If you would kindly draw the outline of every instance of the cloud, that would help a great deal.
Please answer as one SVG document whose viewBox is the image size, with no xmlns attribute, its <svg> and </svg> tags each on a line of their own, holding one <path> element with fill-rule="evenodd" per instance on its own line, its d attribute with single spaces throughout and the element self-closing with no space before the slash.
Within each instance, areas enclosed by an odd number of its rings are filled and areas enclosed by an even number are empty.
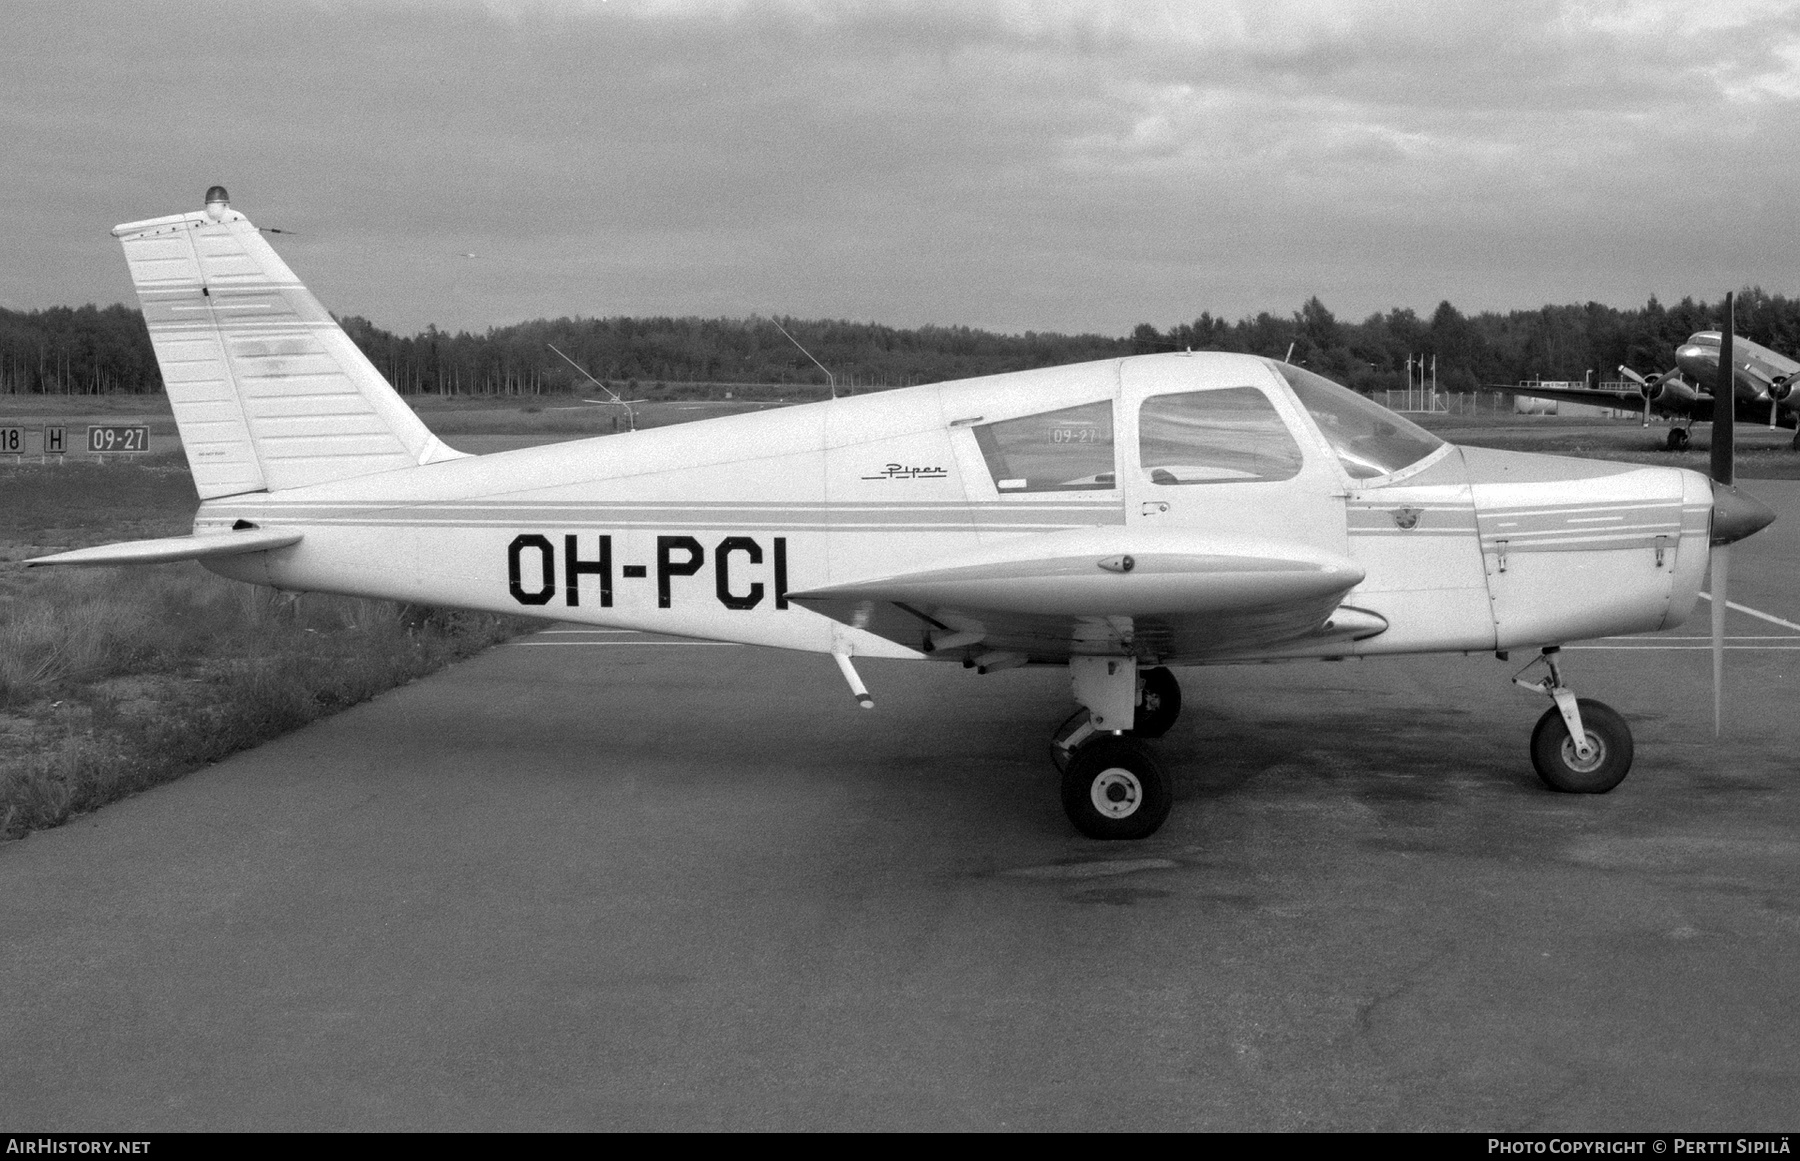
<svg viewBox="0 0 1800 1161">
<path fill-rule="evenodd" d="M 17 35 L 0 52 L 0 122 L 22 161 L 0 176 L 7 205 L 57 208 L 54 229 L 20 215 L 0 236 L 0 301 L 13 306 L 123 297 L 124 277 L 102 231 L 115 221 L 179 209 L 219 179 L 257 219 L 301 231 L 283 250 L 330 304 L 393 325 L 487 326 L 534 314 L 771 312 L 1033 328 L 1124 330 L 1137 321 L 1289 309 L 1316 292 L 1342 314 L 1452 299 L 1467 308 L 1706 294 L 1746 281 L 1790 289 L 1797 251 L 1786 205 L 1799 147 L 1788 128 L 1800 96 L 1800 17 L 1794 4 L 1318 3 L 1147 4 L 678 2 L 240 5 L 27 4 L 9 16 Z"/>
</svg>

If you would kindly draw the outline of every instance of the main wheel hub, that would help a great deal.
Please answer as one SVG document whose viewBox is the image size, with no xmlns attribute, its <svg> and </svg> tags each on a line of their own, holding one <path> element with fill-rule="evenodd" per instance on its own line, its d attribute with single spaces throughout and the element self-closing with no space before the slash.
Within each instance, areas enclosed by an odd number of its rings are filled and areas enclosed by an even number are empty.
<svg viewBox="0 0 1800 1161">
<path fill-rule="evenodd" d="M 1090 789 L 1090 795 L 1094 808 L 1104 816 L 1115 819 L 1126 818 L 1136 812 L 1143 800 L 1143 788 L 1137 777 L 1130 771 L 1119 767 L 1112 767 L 1095 776 Z"/>
<path fill-rule="evenodd" d="M 1592 756 L 1584 761 L 1579 757 L 1572 737 L 1565 737 L 1561 745 L 1561 760 L 1571 770 L 1578 773 L 1589 773 L 1599 768 L 1606 760 L 1607 750 L 1604 740 L 1590 731 L 1584 731 L 1588 743 L 1592 750 Z"/>
</svg>

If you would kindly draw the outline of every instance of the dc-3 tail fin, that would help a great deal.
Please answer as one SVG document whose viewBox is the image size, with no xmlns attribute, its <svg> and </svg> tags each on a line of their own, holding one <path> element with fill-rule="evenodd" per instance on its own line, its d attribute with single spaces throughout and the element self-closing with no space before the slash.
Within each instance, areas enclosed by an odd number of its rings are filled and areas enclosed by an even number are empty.
<svg viewBox="0 0 1800 1161">
<path fill-rule="evenodd" d="M 461 457 L 431 433 L 243 215 L 231 209 L 224 187 L 211 188 L 204 211 L 118 225 L 112 233 L 121 240 L 200 498 L 292 488 Z"/>
</svg>

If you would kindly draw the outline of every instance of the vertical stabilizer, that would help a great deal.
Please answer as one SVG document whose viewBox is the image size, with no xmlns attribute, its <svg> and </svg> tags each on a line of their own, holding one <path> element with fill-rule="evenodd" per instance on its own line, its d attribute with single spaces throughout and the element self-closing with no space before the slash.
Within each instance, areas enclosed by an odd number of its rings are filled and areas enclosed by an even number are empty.
<svg viewBox="0 0 1800 1161">
<path fill-rule="evenodd" d="M 262 490 L 279 490 L 461 457 L 436 439 L 242 214 L 231 210 L 222 187 L 212 188 L 205 211 L 125 224 L 112 231 L 121 240 L 199 495 L 204 499 Z"/>
</svg>

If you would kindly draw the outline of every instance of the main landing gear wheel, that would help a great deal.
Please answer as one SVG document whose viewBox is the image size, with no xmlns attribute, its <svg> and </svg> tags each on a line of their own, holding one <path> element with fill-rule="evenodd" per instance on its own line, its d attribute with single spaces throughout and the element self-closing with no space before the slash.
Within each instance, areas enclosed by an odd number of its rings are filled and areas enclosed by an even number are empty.
<svg viewBox="0 0 1800 1161">
<path fill-rule="evenodd" d="M 1181 693 L 1179 683 L 1170 670 L 1163 666 L 1142 671 L 1143 686 L 1141 699 L 1137 708 L 1133 733 L 1143 738 L 1158 738 L 1165 734 L 1175 723 L 1181 711 Z"/>
<path fill-rule="evenodd" d="M 1687 429 L 1673 426 L 1668 433 L 1666 440 L 1666 449 L 1670 451 L 1686 451 L 1690 444 L 1690 436 Z"/>
<path fill-rule="evenodd" d="M 1075 752 L 1062 778 L 1062 803 L 1072 824 L 1087 837 L 1102 840 L 1128 840 L 1144 838 L 1156 831 L 1165 820 L 1172 806 L 1172 785 L 1166 770 L 1148 746 L 1128 736 L 1107 736 L 1092 741 Z"/>
<path fill-rule="evenodd" d="M 1532 735 L 1531 751 L 1534 767 L 1544 783 L 1554 790 L 1573 793 L 1604 793 L 1614 788 L 1627 776 L 1633 759 L 1633 741 L 1628 722 L 1610 706 L 1590 699 L 1577 699 L 1582 728 L 1595 752 L 1585 761 L 1579 757 L 1568 727 L 1559 709 L 1553 706 L 1538 721 Z"/>
</svg>

